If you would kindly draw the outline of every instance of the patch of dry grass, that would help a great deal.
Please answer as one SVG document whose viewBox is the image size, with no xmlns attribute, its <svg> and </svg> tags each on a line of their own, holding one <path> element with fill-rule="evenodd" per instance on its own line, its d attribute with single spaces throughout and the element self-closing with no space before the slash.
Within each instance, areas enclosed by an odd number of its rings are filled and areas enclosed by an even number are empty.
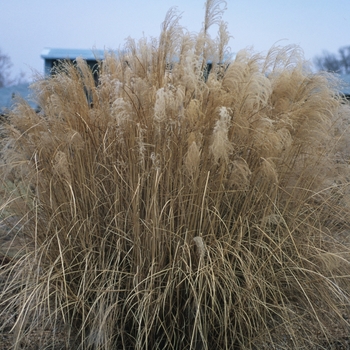
<svg viewBox="0 0 350 350">
<path fill-rule="evenodd" d="M 98 85 L 84 60 L 77 59 L 76 66 L 64 62 L 51 78 L 37 81 L 33 87 L 41 112 L 37 113 L 22 101 L 15 106 L 2 130 L 3 178 L 13 186 L 2 209 L 20 219 L 17 224 L 26 240 L 25 254 L 11 267 L 0 272 L 13 274 L 1 296 L 4 312 L 15 306 L 18 311 L 15 347 L 34 329 L 52 328 L 60 320 L 81 349 L 207 349 L 260 348 L 277 344 L 282 348 L 301 348 L 332 340 L 326 325 L 330 322 L 349 327 L 341 314 L 342 307 L 349 304 L 349 248 L 336 240 L 338 234 L 348 229 L 347 160 L 339 162 L 338 152 L 344 128 L 340 118 L 349 116 L 349 109 L 334 96 L 335 82 L 327 75 L 311 73 L 297 47 L 275 47 L 265 56 L 243 50 L 232 60 L 223 61 L 228 34 L 224 23 L 220 22 L 222 1 L 207 1 L 206 24 L 198 36 L 189 35 L 179 24 L 179 17 L 173 9 L 168 13 L 159 39 L 128 40 L 125 49 L 117 56 L 109 55 L 100 63 Z M 218 40 L 211 39 L 206 31 L 211 24 L 220 24 Z M 208 57 L 214 61 L 209 75 L 205 68 Z"/>
</svg>

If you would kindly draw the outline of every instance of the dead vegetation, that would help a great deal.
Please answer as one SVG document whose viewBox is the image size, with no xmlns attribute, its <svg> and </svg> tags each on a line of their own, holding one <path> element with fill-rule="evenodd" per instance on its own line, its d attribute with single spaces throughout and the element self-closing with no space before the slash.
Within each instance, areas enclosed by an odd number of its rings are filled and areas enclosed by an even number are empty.
<svg viewBox="0 0 350 350">
<path fill-rule="evenodd" d="M 32 87 L 41 112 L 37 113 L 23 101 L 17 102 L 2 130 L 2 175 L 6 201 L 1 207 L 3 222 L 16 218 L 13 230 L 26 242 L 14 262 L 1 268 L 0 275 L 4 284 L 0 301 L 2 317 L 17 309 L 12 325 L 14 348 L 21 348 L 32 332 L 60 329 L 80 349 L 257 349 L 265 348 L 293 349 L 325 349 L 349 330 L 349 246 L 343 236 L 349 233 L 349 171 L 347 154 L 343 152 L 350 108 L 335 96 L 336 82 L 330 75 L 312 73 L 297 47 L 274 47 L 265 56 L 244 50 L 229 60 L 227 52 L 228 34 L 221 18 L 223 1 L 207 0 L 205 25 L 198 35 L 190 35 L 179 24 L 179 16 L 173 9 L 168 12 L 159 39 L 128 40 L 124 50 L 116 56 L 108 54 L 100 64 L 98 85 L 85 61 L 78 59 L 75 66 L 64 62 L 51 78 L 37 81 Z M 218 39 L 211 39 L 206 29 L 213 24 L 220 27 Z M 208 72 L 206 63 L 212 61 L 212 69 Z M 335 324 L 340 333 L 333 332 Z"/>
</svg>

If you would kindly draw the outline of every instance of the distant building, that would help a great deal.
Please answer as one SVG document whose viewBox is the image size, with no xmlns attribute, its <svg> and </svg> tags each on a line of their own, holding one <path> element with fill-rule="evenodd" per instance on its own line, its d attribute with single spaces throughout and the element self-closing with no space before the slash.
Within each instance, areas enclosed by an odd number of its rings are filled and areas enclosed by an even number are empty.
<svg viewBox="0 0 350 350">
<path fill-rule="evenodd" d="M 42 52 L 40 57 L 44 59 L 44 72 L 46 76 L 51 75 L 52 69 L 58 62 L 66 60 L 73 61 L 80 57 L 85 60 L 89 66 L 93 69 L 99 60 L 103 59 L 105 52 L 104 50 L 74 49 L 45 48 Z M 23 83 L 21 84 L 0 88 L 0 114 L 4 113 L 13 106 L 16 96 L 23 98 L 34 108 L 38 107 L 30 98 L 31 92 L 30 88 L 30 83 Z"/>
<path fill-rule="evenodd" d="M 89 67 L 93 69 L 97 65 L 98 60 L 102 60 L 105 54 L 105 50 L 85 49 L 70 49 L 50 48 L 46 48 L 42 51 L 41 56 L 44 60 L 44 72 L 46 76 L 50 75 L 54 66 L 61 61 L 68 60 L 72 62 L 78 58 L 85 59 Z"/>
</svg>

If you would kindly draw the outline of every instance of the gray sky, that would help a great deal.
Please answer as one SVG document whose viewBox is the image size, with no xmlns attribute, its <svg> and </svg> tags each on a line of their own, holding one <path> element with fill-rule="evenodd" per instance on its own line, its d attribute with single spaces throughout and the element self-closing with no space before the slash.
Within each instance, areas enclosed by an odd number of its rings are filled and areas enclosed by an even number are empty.
<svg viewBox="0 0 350 350">
<path fill-rule="evenodd" d="M 98 0 L 0 0 L 0 49 L 11 57 L 13 65 L 13 76 L 22 71 L 26 73 L 26 77 L 30 80 L 33 70 L 43 73 L 43 61 L 39 56 L 45 47 L 59 48 L 104 49 L 116 49 L 122 46 L 128 36 L 137 39 L 144 35 L 158 37 L 161 24 L 168 9 L 175 5 L 182 14 L 181 24 L 191 32 L 197 32 L 201 29 L 204 13 L 204 0 Z M 233 37 L 230 42 L 232 53 L 248 47 L 252 47 L 257 52 L 265 52 L 278 41 L 280 45 L 298 44 L 304 51 L 305 58 L 310 59 L 326 50 L 336 53 L 339 47 L 350 45 L 350 0 L 227 0 L 228 8 L 223 17 L 228 24 L 229 31 Z"/>
</svg>

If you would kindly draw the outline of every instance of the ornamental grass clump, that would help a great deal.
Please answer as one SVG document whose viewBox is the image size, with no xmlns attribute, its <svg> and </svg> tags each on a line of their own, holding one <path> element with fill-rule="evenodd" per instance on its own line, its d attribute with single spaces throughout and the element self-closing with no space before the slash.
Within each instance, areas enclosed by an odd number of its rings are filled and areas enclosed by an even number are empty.
<svg viewBox="0 0 350 350">
<path fill-rule="evenodd" d="M 339 240 L 339 235 L 349 229 L 349 214 L 347 180 L 349 173 L 346 155 L 339 156 L 349 109 L 336 95 L 336 82 L 328 75 L 312 73 L 297 47 L 274 47 L 264 56 L 243 49 L 231 60 L 227 51 L 228 35 L 225 23 L 221 22 L 222 2 L 207 0 L 204 28 L 198 35 L 189 35 L 179 24 L 179 17 L 174 9 L 168 11 L 159 39 L 127 40 L 125 48 L 116 55 L 108 53 L 98 65 L 98 82 L 84 60 L 78 58 L 74 64 L 64 62 L 56 68 L 51 77 L 40 79 L 33 85 L 34 97 L 40 109 L 38 113 L 21 100 L 16 103 L 2 129 L 2 175 L 6 200 L 1 209 L 3 221 L 16 218 L 14 229 L 26 242 L 16 259 L 0 272 L 9 276 L 1 296 L 2 314 L 15 309 L 14 347 L 19 349 L 33 332 L 64 329 L 68 348 L 88 349 L 252 349 L 277 347 L 283 349 L 326 345 L 335 339 L 328 325 L 337 324 L 338 329 L 350 329 L 343 316 L 349 303 L 349 246 Z M 211 39 L 207 31 L 211 24 L 220 27 L 218 39 Z M 56 333 L 52 331 L 49 346 L 54 347 Z"/>
</svg>

